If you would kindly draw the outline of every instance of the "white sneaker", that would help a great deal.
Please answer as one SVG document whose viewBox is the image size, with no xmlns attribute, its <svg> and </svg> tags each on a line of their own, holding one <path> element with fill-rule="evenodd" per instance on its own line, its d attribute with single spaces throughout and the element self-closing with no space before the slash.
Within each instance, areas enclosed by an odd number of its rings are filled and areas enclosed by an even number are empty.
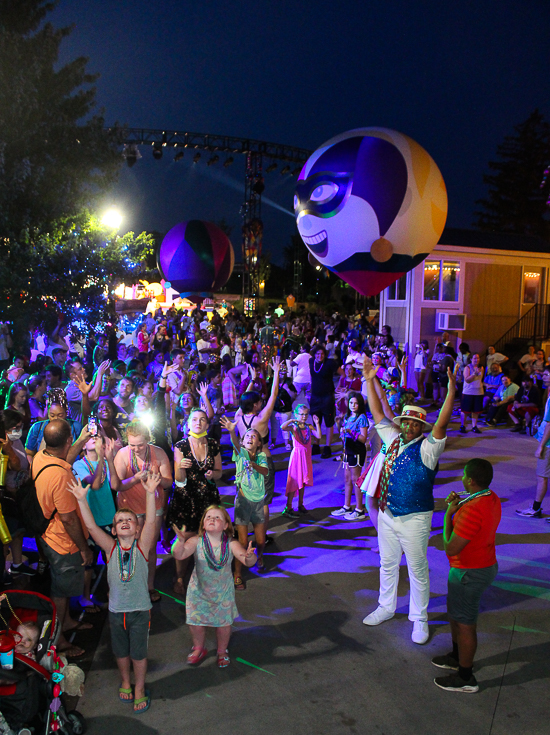
<svg viewBox="0 0 550 735">
<path fill-rule="evenodd" d="M 348 507 L 344 506 L 340 508 L 333 511 L 330 515 L 337 518 L 343 517 L 351 512 L 351 507 Z"/>
<path fill-rule="evenodd" d="M 365 520 L 365 511 L 355 508 L 355 509 L 347 513 L 343 516 L 345 521 L 350 521 Z"/>
<path fill-rule="evenodd" d="M 394 617 L 394 613 L 380 606 L 378 608 L 363 619 L 363 624 L 371 626 L 375 626 L 380 624 Z"/>
<path fill-rule="evenodd" d="M 429 637 L 429 629 L 427 621 L 414 621 L 413 627 L 413 631 L 411 637 L 413 642 L 420 645 L 424 644 L 428 641 Z"/>
</svg>

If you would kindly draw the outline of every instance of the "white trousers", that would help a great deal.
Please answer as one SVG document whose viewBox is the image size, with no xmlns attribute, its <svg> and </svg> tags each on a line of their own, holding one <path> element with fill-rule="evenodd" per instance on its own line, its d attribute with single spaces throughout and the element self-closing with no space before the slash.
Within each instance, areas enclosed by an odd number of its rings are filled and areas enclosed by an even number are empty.
<svg viewBox="0 0 550 735">
<path fill-rule="evenodd" d="M 393 516 L 387 508 L 383 513 L 378 514 L 378 536 L 380 555 L 380 584 L 379 605 L 392 613 L 396 610 L 399 569 L 402 553 L 405 553 L 410 583 L 409 621 L 427 621 L 427 609 L 429 601 L 429 570 L 427 558 L 427 549 L 433 512 L 410 513 L 404 516 Z"/>
</svg>

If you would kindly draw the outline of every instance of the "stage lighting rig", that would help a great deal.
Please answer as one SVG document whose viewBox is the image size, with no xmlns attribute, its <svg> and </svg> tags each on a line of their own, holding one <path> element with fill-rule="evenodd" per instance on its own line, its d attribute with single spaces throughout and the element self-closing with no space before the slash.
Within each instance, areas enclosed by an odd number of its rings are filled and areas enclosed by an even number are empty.
<svg viewBox="0 0 550 735">
<path fill-rule="evenodd" d="M 280 171 L 281 175 L 285 175 L 289 173 L 290 173 L 291 170 L 289 165 L 287 165 Z"/>
<path fill-rule="evenodd" d="M 193 158 L 193 162 L 194 164 L 198 163 L 201 157 L 201 155 L 200 153 L 196 153 Z"/>
<path fill-rule="evenodd" d="M 210 166 L 216 164 L 219 160 L 219 155 L 214 155 L 207 161 L 207 165 Z"/>
<path fill-rule="evenodd" d="M 153 148 L 152 153 L 155 160 L 159 160 L 162 158 L 163 154 L 162 145 L 158 143 L 154 143 L 156 144 L 153 144 Z"/>
<path fill-rule="evenodd" d="M 267 174 L 277 169 L 277 163 L 273 162 L 268 166 L 267 166 L 265 170 Z"/>
<path fill-rule="evenodd" d="M 223 165 L 226 168 L 231 165 L 234 161 L 234 158 L 232 157 L 228 157 L 225 161 Z"/>
</svg>

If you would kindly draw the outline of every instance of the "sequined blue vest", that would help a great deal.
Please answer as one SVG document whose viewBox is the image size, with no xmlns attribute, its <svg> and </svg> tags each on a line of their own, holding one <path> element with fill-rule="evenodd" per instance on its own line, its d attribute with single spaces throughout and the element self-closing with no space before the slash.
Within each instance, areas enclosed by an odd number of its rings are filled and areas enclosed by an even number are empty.
<svg viewBox="0 0 550 735">
<path fill-rule="evenodd" d="M 394 516 L 400 516 L 416 512 L 434 511 L 433 488 L 436 472 L 423 464 L 421 457 L 421 446 L 425 439 L 414 443 L 405 449 L 395 461 L 392 467 L 388 489 L 388 496 L 387 505 Z"/>
</svg>

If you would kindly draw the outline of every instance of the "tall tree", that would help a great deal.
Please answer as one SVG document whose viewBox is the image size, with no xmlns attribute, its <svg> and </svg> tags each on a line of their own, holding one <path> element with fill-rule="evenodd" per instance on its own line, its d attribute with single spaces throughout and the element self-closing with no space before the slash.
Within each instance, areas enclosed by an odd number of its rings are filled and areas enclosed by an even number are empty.
<svg viewBox="0 0 550 735">
<path fill-rule="evenodd" d="M 46 228 L 54 221 L 93 203 L 94 197 L 115 180 L 121 159 L 117 146 L 119 133 L 116 128 L 107 132 L 102 114 L 94 114 L 96 89 L 91 85 L 97 77 L 86 72 L 87 59 L 82 56 L 58 69 L 58 59 L 61 42 L 70 32 L 70 28 L 54 29 L 50 22 L 40 26 L 44 17 L 56 4 L 42 0 L 0 0 L 0 236 L 17 237 L 23 228 L 35 227 Z"/>
<path fill-rule="evenodd" d="M 550 241 L 550 211 L 546 203 L 548 192 L 540 188 L 544 170 L 550 161 L 550 125 L 539 111 L 535 110 L 525 121 L 516 126 L 514 134 L 507 136 L 497 149 L 498 160 L 489 162 L 489 168 L 493 173 L 484 175 L 484 182 L 489 187 L 488 197 L 475 202 L 482 208 L 476 213 L 477 217 L 476 225 L 482 230 L 519 233 L 540 236 Z"/>
<path fill-rule="evenodd" d="M 9 319 L 16 324 L 16 334 L 32 324 L 46 324 L 61 311 L 70 319 L 75 317 L 93 323 L 107 316 L 112 305 L 105 296 L 118 281 L 132 281 L 146 269 L 145 261 L 151 258 L 152 240 L 144 235 L 135 238 L 131 232 L 122 238 L 101 226 L 90 212 L 99 195 L 115 181 L 121 162 L 119 129 L 106 130 L 102 114 L 95 111 L 95 76 L 86 72 L 87 59 L 81 57 L 61 67 L 58 62 L 60 45 L 70 32 L 69 28 L 56 29 L 44 19 L 57 3 L 44 0 L 0 0 L 0 269 L 0 319 Z"/>
</svg>

